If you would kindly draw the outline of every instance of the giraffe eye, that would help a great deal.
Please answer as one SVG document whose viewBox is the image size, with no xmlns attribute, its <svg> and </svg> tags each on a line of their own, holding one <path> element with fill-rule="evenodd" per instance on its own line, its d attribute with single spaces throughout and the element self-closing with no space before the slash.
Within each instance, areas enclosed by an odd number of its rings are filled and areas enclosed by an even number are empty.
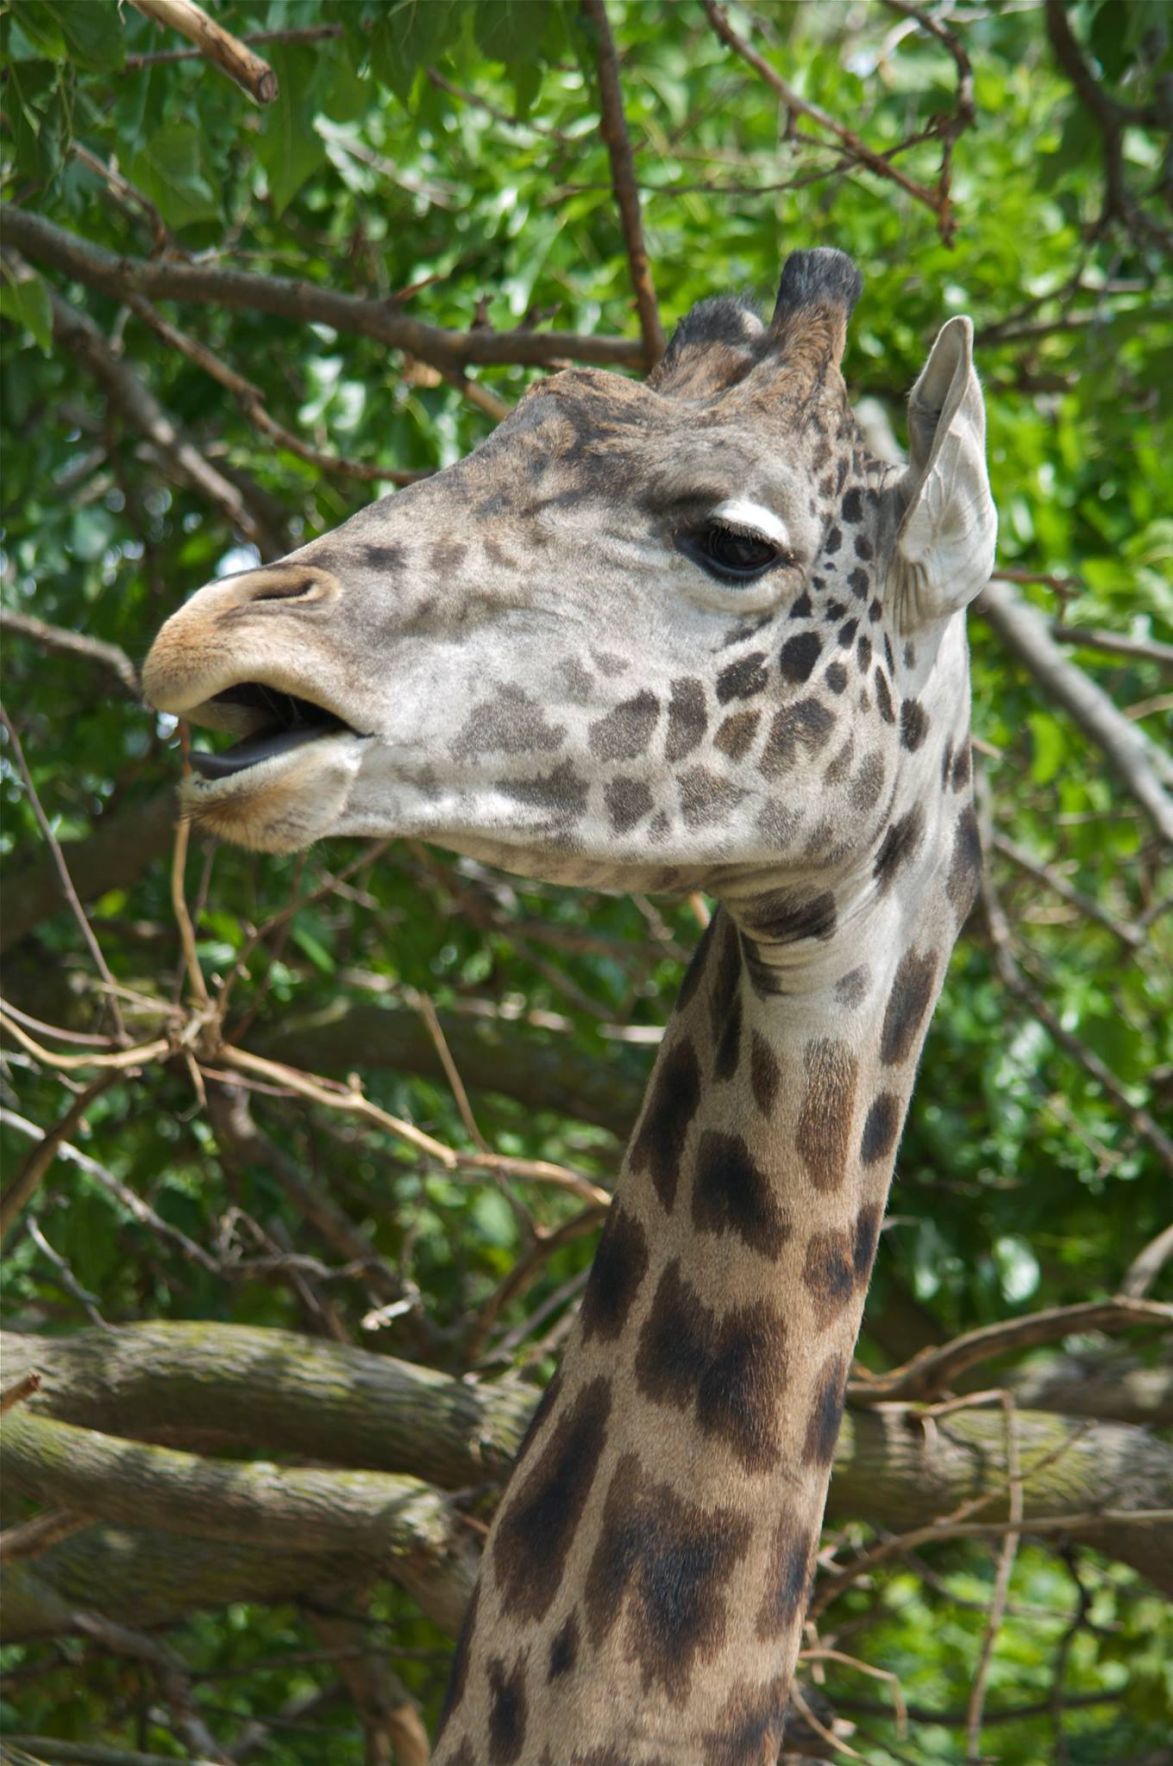
<svg viewBox="0 0 1173 1766">
<path fill-rule="evenodd" d="M 739 583 L 753 581 L 785 555 L 774 542 L 758 534 L 740 530 L 712 520 L 688 539 L 687 548 L 698 562 L 721 580 Z"/>
</svg>

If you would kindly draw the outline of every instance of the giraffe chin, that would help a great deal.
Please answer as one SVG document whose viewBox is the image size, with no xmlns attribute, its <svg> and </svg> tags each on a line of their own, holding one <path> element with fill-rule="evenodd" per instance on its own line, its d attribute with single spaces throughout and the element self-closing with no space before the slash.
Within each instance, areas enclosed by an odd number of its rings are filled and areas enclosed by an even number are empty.
<svg viewBox="0 0 1173 1766">
<path fill-rule="evenodd" d="M 338 830 L 362 762 L 367 739 L 348 731 L 318 737 L 289 752 L 276 754 L 225 777 L 209 779 L 192 777 L 182 787 L 180 808 L 198 830 L 247 849 L 277 854 L 297 852 Z"/>
</svg>

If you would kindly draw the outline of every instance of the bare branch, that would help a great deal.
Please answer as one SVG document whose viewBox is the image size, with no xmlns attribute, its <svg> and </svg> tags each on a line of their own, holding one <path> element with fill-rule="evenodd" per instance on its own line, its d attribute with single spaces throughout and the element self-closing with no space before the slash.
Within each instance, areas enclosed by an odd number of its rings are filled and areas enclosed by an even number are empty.
<svg viewBox="0 0 1173 1766">
<path fill-rule="evenodd" d="M 1076 1332 L 1091 1330 L 1123 1330 L 1143 1326 L 1173 1328 L 1173 1305 L 1124 1297 L 1044 1310 L 1018 1319 L 999 1322 L 960 1335 L 940 1347 L 932 1347 L 918 1354 L 901 1370 L 849 1386 L 852 1401 L 866 1405 L 897 1400 L 928 1399 L 947 1389 L 969 1368 L 996 1357 L 1059 1340 Z"/>
<path fill-rule="evenodd" d="M 346 295 L 305 282 L 218 267 L 213 264 L 134 259 L 98 247 L 28 211 L 6 204 L 0 209 L 5 241 L 28 257 L 123 301 L 132 293 L 266 313 L 300 322 L 317 321 L 347 334 L 357 334 L 407 352 L 443 371 L 474 365 L 511 364 L 548 367 L 568 359 L 604 366 L 639 367 L 644 357 L 640 340 L 523 330 L 499 333 L 485 327 L 462 333 L 411 320 L 386 301 Z"/>
<path fill-rule="evenodd" d="M 601 106 L 601 132 L 609 153 L 613 188 L 620 217 L 640 321 L 645 371 L 650 372 L 665 351 L 665 339 L 658 309 L 651 268 L 645 247 L 632 148 L 625 118 L 616 52 L 604 0 L 582 0 L 582 10 L 594 30 Z"/>
<path fill-rule="evenodd" d="M 54 1127 L 44 1134 L 0 1197 L 0 1240 L 5 1238 L 21 1212 L 31 1199 L 58 1153 L 84 1119 L 92 1103 L 116 1081 L 117 1073 L 108 1073 L 77 1095 Z"/>
<path fill-rule="evenodd" d="M 278 81 L 271 67 L 190 0 L 130 0 L 136 9 L 161 26 L 175 30 L 195 44 L 202 55 L 222 71 L 260 105 L 271 103 L 278 95 Z"/>
<path fill-rule="evenodd" d="M 1131 1298 L 1138 1299 L 1145 1296 L 1166 1262 L 1173 1256 L 1173 1224 L 1170 1224 L 1151 1241 L 1135 1258 L 1126 1273 L 1121 1286 L 1121 1293 Z"/>
<path fill-rule="evenodd" d="M 1154 661 L 1166 669 L 1173 669 L 1173 646 L 1150 639 L 1135 639 L 1101 629 L 1070 626 L 1058 621 L 1052 621 L 1049 628 L 1052 636 L 1061 642 L 1141 660 Z"/>
<path fill-rule="evenodd" d="M 1173 803 L 1168 792 L 1173 780 L 1173 765 L 1125 718 L 1107 695 L 1061 652 L 1048 630 L 1045 618 L 1021 598 L 1007 581 L 995 578 L 984 590 L 974 605 L 1050 698 L 1062 705 L 1084 733 L 1103 753 L 1166 843 L 1173 843 Z"/>
<path fill-rule="evenodd" d="M 0 630 L 7 630 L 61 653 L 80 657 L 112 673 L 129 696 L 138 701 L 140 691 L 137 673 L 130 659 L 120 647 L 97 638 L 58 627 L 29 614 L 3 608 L 0 612 Z"/>
</svg>

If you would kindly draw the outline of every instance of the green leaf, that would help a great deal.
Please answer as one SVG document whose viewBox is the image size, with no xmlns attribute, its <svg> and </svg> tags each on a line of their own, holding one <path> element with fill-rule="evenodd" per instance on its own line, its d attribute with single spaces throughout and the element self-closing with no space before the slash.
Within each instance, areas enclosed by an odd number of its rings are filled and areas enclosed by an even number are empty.
<svg viewBox="0 0 1173 1766">
<path fill-rule="evenodd" d="M 376 76 L 406 104 L 410 99 L 416 76 L 421 70 L 448 50 L 457 34 L 460 8 L 453 0 L 400 0 L 398 4 L 375 23 L 370 42 L 371 64 Z"/>
<path fill-rule="evenodd" d="M 49 356 L 52 346 L 52 319 L 49 295 L 43 279 L 33 271 L 18 278 L 5 262 L 3 267 L 5 280 L 0 284 L 0 314 L 21 324 L 31 333 L 42 354 Z"/>
<path fill-rule="evenodd" d="M 1045 713 L 1038 712 L 1029 714 L 1027 721 L 1032 735 L 1033 751 L 1031 776 L 1036 784 L 1045 784 L 1055 777 L 1063 763 L 1066 751 L 1066 742 L 1063 729 L 1056 719 Z"/>
<path fill-rule="evenodd" d="M 546 26 L 546 0 L 477 0 L 474 16 L 474 32 L 477 45 L 488 58 L 504 63 L 508 68 L 518 68 L 535 60 Z"/>
<path fill-rule="evenodd" d="M 68 58 L 80 67 L 106 73 L 119 71 L 125 62 L 125 42 L 121 19 L 116 8 L 95 4 L 90 0 L 41 0 L 42 11 L 53 18 L 64 40 Z M 23 0 L 21 10 L 23 23 L 28 0 Z"/>
<path fill-rule="evenodd" d="M 127 176 L 155 205 L 169 226 L 179 228 L 198 222 L 218 220 L 221 214 L 220 204 L 203 171 L 201 160 L 201 137 L 193 124 L 170 124 L 157 130 L 141 150 L 131 155 L 127 163 Z"/>
<path fill-rule="evenodd" d="M 310 97 L 318 62 L 312 51 L 305 46 L 274 44 L 269 58 L 280 84 L 279 98 L 268 108 L 256 145 L 256 155 L 266 174 L 271 201 L 276 214 L 281 215 L 294 195 L 326 159 L 325 144 L 312 123 L 317 103 Z"/>
</svg>

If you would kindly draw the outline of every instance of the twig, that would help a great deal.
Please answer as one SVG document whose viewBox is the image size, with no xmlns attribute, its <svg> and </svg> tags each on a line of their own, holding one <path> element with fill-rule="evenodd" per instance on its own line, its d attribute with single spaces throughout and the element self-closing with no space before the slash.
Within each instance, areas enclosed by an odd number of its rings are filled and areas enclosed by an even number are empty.
<svg viewBox="0 0 1173 1766">
<path fill-rule="evenodd" d="M 1020 1529 L 1023 1513 L 1023 1488 L 1014 1401 L 1008 1392 L 1002 1395 L 1006 1427 L 1006 1459 L 1010 1526 L 1003 1537 L 991 1599 L 967 1710 L 966 1732 L 967 1766 L 980 1766 L 982 1754 L 981 1737 L 984 1704 L 997 1638 L 1005 1613 L 1012 1571 L 1020 1540 Z"/>
<path fill-rule="evenodd" d="M 483 1154 L 490 1151 L 476 1122 L 466 1090 L 442 1029 L 432 1000 L 427 994 L 421 993 L 417 997 L 417 1008 L 431 1038 L 451 1089 L 460 1115 L 466 1129 L 474 1143 Z"/>
<path fill-rule="evenodd" d="M 136 9 L 164 28 L 174 29 L 196 45 L 201 54 L 223 72 L 259 105 L 271 103 L 278 95 L 278 81 L 271 67 L 190 0 L 130 0 Z"/>
<path fill-rule="evenodd" d="M 604 0 L 581 0 L 582 10 L 594 31 L 601 107 L 600 127 L 610 160 L 612 184 L 621 222 L 641 330 L 644 372 L 650 372 L 665 351 L 665 338 L 659 315 L 651 269 L 644 240 L 632 149 L 624 113 L 617 58 Z"/>
<path fill-rule="evenodd" d="M 52 625 L 32 615 L 5 608 L 0 610 L 0 630 L 7 630 L 61 653 L 78 656 L 103 668 L 114 675 L 128 695 L 137 700 L 140 694 L 137 673 L 129 657 L 120 647 L 100 639 Z"/>
<path fill-rule="evenodd" d="M 113 990 L 114 979 L 76 893 L 63 854 L 38 795 L 17 732 L 2 705 L 0 705 L 0 721 L 11 743 L 14 758 L 37 823 L 49 849 L 62 893 L 69 906 L 100 976 L 107 988 L 106 1005 L 118 1041 L 124 1043 L 128 1039 Z"/>
<path fill-rule="evenodd" d="M 107 1190 L 132 1217 L 162 1239 L 172 1242 L 189 1258 L 211 1273 L 222 1273 L 222 1265 L 196 1242 L 161 1217 L 140 1196 L 105 1167 L 68 1141 L 61 1141 L 56 1148 L 58 1156 L 76 1165 Z M 36 1139 L 43 1139 L 42 1131 L 33 1123 L 8 1108 L 0 1107 L 0 1122 Z"/>
<path fill-rule="evenodd" d="M 1136 639 L 1101 629 L 1067 625 L 1059 621 L 1051 621 L 1049 628 L 1051 635 L 1060 642 L 1133 658 L 1153 661 L 1168 669 L 1173 667 L 1173 646 L 1150 639 Z"/>
<path fill-rule="evenodd" d="M 988 584 L 974 605 L 1038 682 L 1046 695 L 1061 704 L 1085 734 L 1103 753 L 1166 843 L 1173 843 L 1173 803 L 1168 792 L 1173 780 L 1173 765 L 1126 719 L 1100 687 L 1063 655 L 1049 632 L 1045 617 L 1021 598 L 1005 580 L 995 579 Z"/>
<path fill-rule="evenodd" d="M 720 39 L 758 73 L 775 92 L 789 110 L 801 114 L 837 138 L 856 162 L 872 172 L 895 183 L 909 195 L 929 208 L 937 215 L 943 237 L 947 240 L 955 229 L 948 210 L 947 195 L 943 206 L 938 194 L 904 174 L 883 155 L 868 147 L 851 129 L 801 95 L 780 76 L 770 63 L 733 29 L 717 0 L 700 0 L 705 12 Z"/>
<path fill-rule="evenodd" d="M 61 1255 L 45 1237 L 35 1216 L 29 1215 L 26 1221 L 26 1230 L 37 1248 L 57 1272 L 61 1286 L 75 1299 L 84 1311 L 92 1324 L 101 1329 L 110 1329 L 98 1306 L 98 1297 L 88 1290 L 79 1282 L 66 1258 Z"/>
<path fill-rule="evenodd" d="M 994 833 L 992 846 L 1020 869 L 1040 882 L 1087 917 L 1093 920 L 1132 950 L 1143 949 L 1147 941 L 1143 931 L 1112 916 L 1093 899 L 1077 889 L 1051 866 L 1037 859 L 1002 834 Z"/>
<path fill-rule="evenodd" d="M 542 1182 L 567 1190 L 588 1202 L 609 1205 L 608 1193 L 566 1167 L 549 1162 L 488 1153 L 468 1153 L 452 1149 L 402 1119 L 380 1109 L 355 1088 L 329 1087 L 299 1070 L 228 1045 L 217 1056 L 223 1064 L 241 1073 L 255 1074 L 327 1108 L 348 1113 L 377 1126 L 430 1157 L 447 1170 L 466 1168 Z"/>
<path fill-rule="evenodd" d="M 342 35 L 344 28 L 341 24 L 335 23 L 252 32 L 243 35 L 239 40 L 247 45 L 272 43 L 305 42 L 336 38 Z M 179 49 L 127 55 L 124 65 L 126 69 L 135 71 L 148 67 L 201 59 L 203 52 L 199 49 Z"/>
<path fill-rule="evenodd" d="M 131 293 L 125 302 L 135 314 L 169 345 L 195 364 L 229 391 L 248 421 L 282 448 L 321 469 L 366 482 L 385 481 L 404 486 L 431 475 L 427 470 L 400 469 L 353 461 L 316 449 L 275 420 L 264 407 L 264 396 L 258 387 L 231 368 L 203 343 L 170 324 L 145 297 Z"/>
<path fill-rule="evenodd" d="M 1170 1224 L 1144 1247 L 1129 1266 L 1121 1283 L 1120 1292 L 1131 1299 L 1143 1299 L 1167 1260 L 1173 1256 L 1173 1224 Z"/>
<path fill-rule="evenodd" d="M 199 961 L 194 930 L 187 906 L 185 892 L 185 870 L 191 824 L 186 816 L 177 820 L 170 876 L 170 893 L 172 908 L 180 938 L 188 983 L 199 1006 L 206 1009 L 210 1006 L 209 994 Z M 183 765 L 187 768 L 187 756 L 185 751 Z"/>
<path fill-rule="evenodd" d="M 92 1518 L 67 1509 L 60 1509 L 13 1526 L 0 1533 L 0 1561 L 34 1558 L 66 1538 L 90 1525 Z"/>
<path fill-rule="evenodd" d="M 164 1698 L 171 1711 L 176 1729 L 189 1748 L 200 1757 L 201 1765 L 228 1766 L 228 1757 L 219 1747 L 199 1715 L 187 1669 L 180 1659 L 166 1644 L 96 1613 L 76 1611 L 72 1614 L 72 1630 L 115 1653 L 140 1661 L 152 1668 L 158 1677 Z"/>
<path fill-rule="evenodd" d="M 10 1386 L 0 1391 L 0 1415 L 4 1414 L 40 1390 L 42 1385 L 42 1375 L 36 1370 L 27 1373 Z"/>
<path fill-rule="evenodd" d="M 59 1121 L 42 1136 L 0 1198 L 0 1242 L 6 1237 L 16 1219 L 35 1193 L 44 1176 L 64 1144 L 82 1122 L 94 1101 L 115 1083 L 117 1073 L 108 1073 L 77 1095 Z"/>
<path fill-rule="evenodd" d="M 21 1046 L 49 1068 L 67 1072 L 90 1068 L 124 1071 L 148 1065 L 153 1061 L 172 1054 L 175 1050 L 171 1040 L 163 1038 L 110 1053 L 58 1055 L 38 1043 L 11 1018 L 0 1003 L 0 1026 Z"/>
<path fill-rule="evenodd" d="M 643 347 L 638 339 L 527 330 L 497 332 L 488 327 L 460 332 L 412 320 L 384 300 L 352 296 L 302 281 L 167 259 L 135 259 L 95 245 L 28 211 L 4 203 L 0 215 L 5 241 L 36 261 L 121 300 L 136 292 L 158 299 L 174 299 L 255 311 L 303 322 L 320 322 L 344 333 L 360 335 L 407 352 L 441 370 L 473 365 L 510 364 L 545 366 L 566 359 L 606 366 L 640 367 Z"/>
<path fill-rule="evenodd" d="M 975 1365 L 1012 1352 L 1053 1342 L 1080 1331 L 1133 1329 L 1139 1326 L 1173 1327 L 1173 1305 L 1136 1298 L 1122 1297 L 1043 1310 L 1022 1318 L 995 1323 L 959 1335 L 946 1344 L 922 1350 L 901 1369 L 848 1386 L 850 1399 L 858 1404 L 929 1399 L 949 1387 L 963 1373 Z"/>
</svg>

